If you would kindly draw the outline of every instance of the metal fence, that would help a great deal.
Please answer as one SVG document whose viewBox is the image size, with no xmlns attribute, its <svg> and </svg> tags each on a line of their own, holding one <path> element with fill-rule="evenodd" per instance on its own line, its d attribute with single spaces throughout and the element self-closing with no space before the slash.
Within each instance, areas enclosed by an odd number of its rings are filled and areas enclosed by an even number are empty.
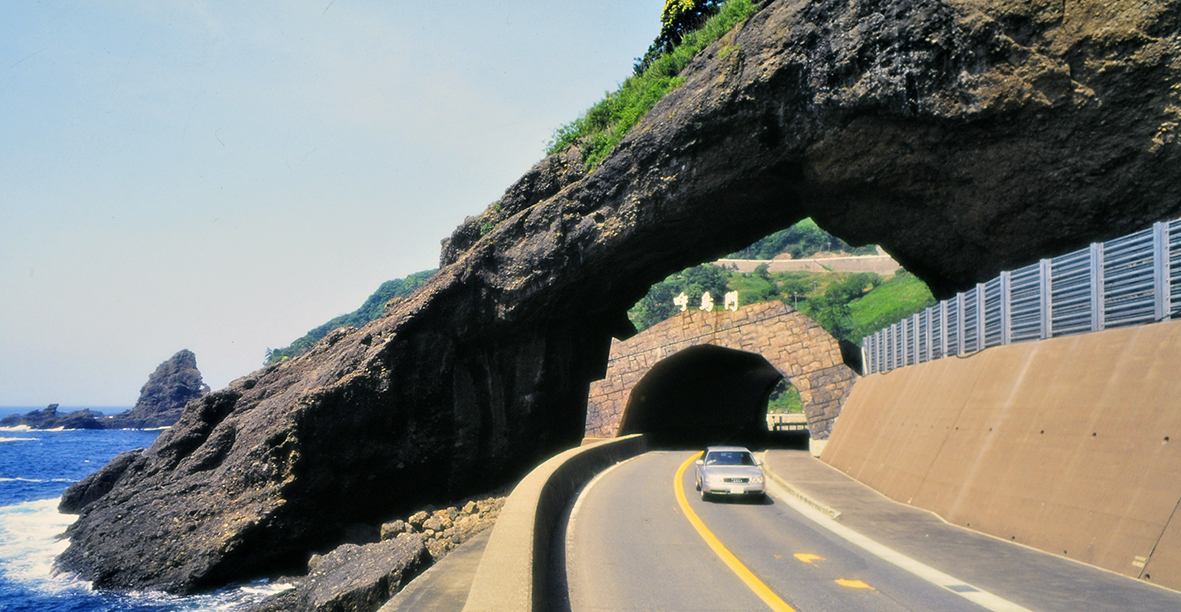
<svg viewBox="0 0 1181 612">
<path fill-rule="evenodd" d="M 988 347 L 1168 320 L 1181 315 L 1181 219 L 1153 224 L 1152 228 L 1051 259 L 1046 259 L 1014 271 L 1002 272 L 999 277 L 946 300 L 863 339 L 865 374 L 870 374 L 950 356 L 970 354 Z"/>
</svg>

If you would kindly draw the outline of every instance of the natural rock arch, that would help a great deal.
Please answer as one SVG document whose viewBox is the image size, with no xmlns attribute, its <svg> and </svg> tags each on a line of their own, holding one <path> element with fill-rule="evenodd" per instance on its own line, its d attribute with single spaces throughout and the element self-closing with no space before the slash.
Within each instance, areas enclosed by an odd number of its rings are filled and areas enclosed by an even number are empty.
<svg viewBox="0 0 1181 612">
<path fill-rule="evenodd" d="M 588 383 L 603 376 L 612 338 L 633 334 L 625 312 L 658 280 L 689 265 L 715 259 L 807 217 L 852 244 L 877 243 L 943 296 L 1032 261 L 1137 230 L 1181 213 L 1181 14 L 1176 0 L 1130 0 L 1085 4 L 919 0 L 772 0 L 747 22 L 701 53 L 682 73 L 686 81 L 653 108 L 593 173 L 585 171 L 575 148 L 540 162 L 481 217 L 466 221 L 444 248 L 442 270 L 414 295 L 363 329 L 332 334 L 306 356 L 259 370 L 189 404 L 181 419 L 146 451 L 103 469 L 112 491 L 83 507 L 58 564 L 105 588 L 196 590 L 264 574 L 303 569 L 309 552 L 338 543 L 351 522 L 373 523 L 424 502 L 452 499 L 509 479 L 583 437 Z"/>
<path fill-rule="evenodd" d="M 712 311 L 688 310 L 660 323 L 625 341 L 615 340 L 612 345 L 606 376 L 591 384 L 588 400 L 586 436 L 613 437 L 618 433 L 633 388 L 657 364 L 691 347 L 705 345 L 759 354 L 800 392 L 813 438 L 826 440 L 843 401 L 854 383 L 855 373 L 843 363 L 839 343 L 815 322 L 785 303 L 774 301 L 745 306 L 735 311 Z"/>
</svg>

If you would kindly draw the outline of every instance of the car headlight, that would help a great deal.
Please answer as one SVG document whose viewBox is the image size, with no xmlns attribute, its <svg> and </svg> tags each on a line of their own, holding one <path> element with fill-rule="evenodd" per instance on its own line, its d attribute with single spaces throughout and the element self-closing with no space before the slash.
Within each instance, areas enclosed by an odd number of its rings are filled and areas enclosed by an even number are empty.
<svg viewBox="0 0 1181 612">
<path fill-rule="evenodd" d="M 765 481 L 763 476 L 754 476 L 750 478 L 750 483 L 755 484 L 761 484 Z"/>
</svg>

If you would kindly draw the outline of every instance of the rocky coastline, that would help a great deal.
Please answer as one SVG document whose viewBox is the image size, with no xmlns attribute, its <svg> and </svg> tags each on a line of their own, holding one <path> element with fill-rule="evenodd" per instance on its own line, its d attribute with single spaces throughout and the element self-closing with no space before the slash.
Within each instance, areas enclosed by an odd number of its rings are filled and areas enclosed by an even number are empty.
<svg viewBox="0 0 1181 612">
<path fill-rule="evenodd" d="M 306 576 L 282 579 L 293 587 L 266 600 L 249 612 L 372 612 L 380 607 L 420 574 L 460 545 L 493 526 L 506 499 L 507 488 L 478 496 L 438 509 L 431 506 L 407 516 L 383 524 L 378 528 L 362 524 L 354 525 L 351 540 L 324 554 L 313 554 L 308 561 Z"/>
<path fill-rule="evenodd" d="M 26 427 L 33 429 L 149 429 L 169 427 L 177 421 L 188 402 L 208 394 L 211 388 L 203 382 L 201 372 L 197 369 L 195 354 L 185 348 L 158 366 L 141 389 L 139 398 L 133 408 L 112 416 L 106 416 L 100 411 L 86 409 L 59 414 L 59 404 L 51 404 L 44 409 L 32 411 L 22 415 L 9 415 L 0 420 L 0 427 Z"/>
<path fill-rule="evenodd" d="M 86 409 L 64 413 L 59 413 L 59 404 L 50 404 L 46 408 L 32 411 L 22 415 L 9 415 L 0 420 L 0 427 L 25 427 L 44 430 L 53 429 L 106 429 L 103 422 L 104 416 L 101 411 Z"/>
</svg>

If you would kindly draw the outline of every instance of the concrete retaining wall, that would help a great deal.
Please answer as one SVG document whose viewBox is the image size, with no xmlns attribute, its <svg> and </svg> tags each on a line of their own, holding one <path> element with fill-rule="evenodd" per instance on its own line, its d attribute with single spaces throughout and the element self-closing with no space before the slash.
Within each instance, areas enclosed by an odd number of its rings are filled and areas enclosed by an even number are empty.
<svg viewBox="0 0 1181 612">
<path fill-rule="evenodd" d="M 550 459 L 528 474 L 511 493 L 496 522 L 482 557 L 463 612 L 524 612 L 546 609 L 546 585 L 550 545 L 557 522 L 579 489 L 599 472 L 615 463 L 645 452 L 648 444 L 642 435 L 632 435 L 568 450 Z"/>
<path fill-rule="evenodd" d="M 894 499 L 934 511 L 950 522 L 1175 589 L 1181 589 L 1181 394 L 1181 321 L 992 348 L 969 357 L 944 359 L 863 378 L 852 390 L 821 459 Z"/>
</svg>

